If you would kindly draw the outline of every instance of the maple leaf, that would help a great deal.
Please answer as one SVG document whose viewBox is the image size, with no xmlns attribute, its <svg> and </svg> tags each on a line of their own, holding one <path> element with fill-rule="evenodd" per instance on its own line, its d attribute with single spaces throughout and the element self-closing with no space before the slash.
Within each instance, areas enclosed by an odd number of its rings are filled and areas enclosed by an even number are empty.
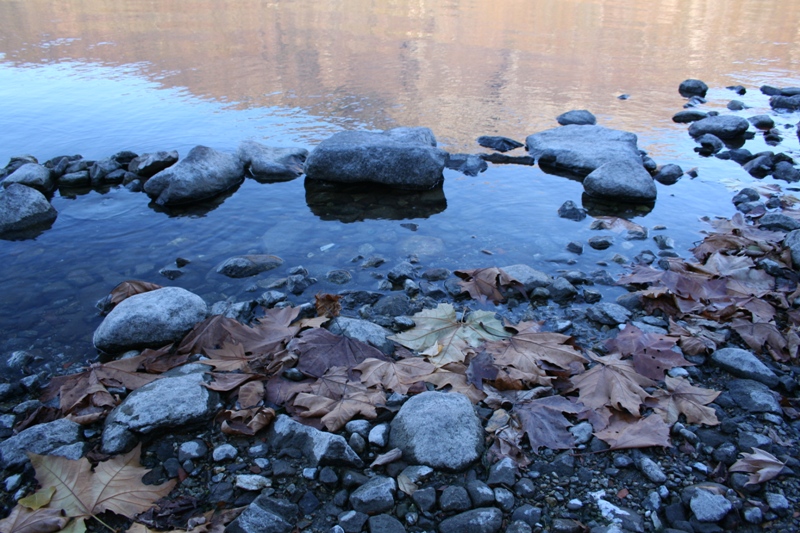
<svg viewBox="0 0 800 533">
<path fill-rule="evenodd" d="M 785 463 L 780 461 L 777 457 L 761 449 L 753 447 L 754 453 L 741 453 L 742 458 L 736 461 L 729 469 L 729 471 L 736 472 L 746 472 L 750 474 L 749 479 L 745 485 L 756 484 L 768 481 L 778 476 L 784 468 Z"/>
<path fill-rule="evenodd" d="M 353 369 L 361 371 L 361 382 L 368 387 L 380 386 L 387 390 L 406 395 L 410 386 L 422 380 L 436 369 L 434 365 L 417 356 L 396 361 L 389 361 L 370 358 L 364 360 Z"/>
<path fill-rule="evenodd" d="M 324 317 L 333 318 L 338 316 L 341 311 L 342 307 L 340 303 L 341 296 L 323 293 L 315 295 L 315 306 L 318 317 Z"/>
<path fill-rule="evenodd" d="M 270 408 L 257 407 L 238 410 L 226 410 L 217 415 L 216 420 L 221 422 L 221 431 L 226 434 L 249 436 L 254 436 L 261 430 L 271 424 L 275 417 L 275 411 Z"/>
<path fill-rule="evenodd" d="M 677 422 L 680 414 L 684 414 L 688 423 L 693 424 L 701 423 L 712 426 L 719 424 L 715 410 L 706 406 L 718 397 L 720 392 L 692 386 L 687 379 L 666 376 L 665 381 L 667 391 L 660 389 L 655 391 L 653 395 L 657 402 L 654 410 L 661 415 L 665 422 L 670 426 Z"/>
<path fill-rule="evenodd" d="M 374 347 L 361 341 L 344 336 L 336 335 L 324 329 L 312 329 L 304 332 L 289 344 L 288 349 L 298 354 L 299 358 L 296 368 L 305 374 L 312 377 L 320 377 L 331 367 L 343 366 L 349 368 L 354 368 L 363 361 L 370 358 L 386 361 L 390 361 L 381 351 Z"/>
<path fill-rule="evenodd" d="M 573 370 L 582 369 L 584 364 L 589 361 L 575 347 L 570 344 L 572 337 L 552 332 L 542 332 L 529 329 L 521 331 L 510 338 L 486 343 L 484 349 L 495 357 L 496 364 L 513 366 L 518 369 L 533 374 L 540 374 L 543 379 L 539 382 L 544 385 L 549 384 L 549 378 L 545 377 L 540 362 L 545 361 L 560 368 Z"/>
<path fill-rule="evenodd" d="M 211 366 L 216 370 L 232 372 L 231 371 L 253 372 L 254 368 L 250 365 L 259 361 L 259 357 L 251 357 L 246 354 L 244 346 L 236 342 L 225 341 L 220 349 L 206 349 L 206 355 L 210 358 L 199 361 L 203 364 Z"/>
<path fill-rule="evenodd" d="M 593 432 L 597 438 L 609 444 L 611 450 L 651 447 L 650 446 L 672 447 L 669 438 L 669 427 L 660 416 L 653 415 L 643 418 L 638 418 L 622 413 L 615 413 L 606 428 Z"/>
<path fill-rule="evenodd" d="M 290 405 L 295 396 L 300 392 L 309 392 L 311 384 L 315 382 L 313 379 L 305 379 L 301 381 L 293 381 L 285 378 L 280 375 L 275 375 L 267 381 L 266 390 L 266 397 L 267 401 L 275 405 L 282 406 L 289 404 Z"/>
<path fill-rule="evenodd" d="M 449 385 L 454 392 L 462 393 L 474 404 L 484 399 L 486 395 L 469 383 L 466 374 L 467 367 L 460 363 L 451 363 L 443 367 L 438 368 L 432 373 L 425 377 L 425 381 L 434 385 L 438 390 Z"/>
<path fill-rule="evenodd" d="M 510 458 L 520 467 L 528 466 L 531 462 L 527 455 L 522 449 L 521 444 L 523 433 L 519 428 L 511 426 L 507 426 L 495 432 L 492 444 L 487 452 L 487 457 L 491 460 L 499 460 L 505 458 Z"/>
<path fill-rule="evenodd" d="M 414 328 L 388 338 L 406 347 L 424 353 L 435 366 L 443 366 L 452 362 L 463 362 L 466 357 L 465 350 L 471 347 L 477 347 L 481 342 L 497 340 L 510 336 L 490 311 L 473 311 L 458 321 L 453 305 L 444 303 L 431 310 L 423 310 L 412 317 L 416 325 Z"/>
<path fill-rule="evenodd" d="M 136 280 L 130 280 L 119 283 L 99 305 L 102 307 L 104 312 L 108 312 L 121 302 L 131 296 L 155 290 L 162 288 L 162 286 L 152 283 Z"/>
<path fill-rule="evenodd" d="M 55 491 L 48 508 L 64 510 L 67 516 L 82 520 L 109 511 L 131 518 L 151 507 L 155 501 L 167 495 L 175 485 L 176 481 L 172 480 L 158 486 L 142 484 L 141 478 L 150 470 L 141 467 L 139 461 L 141 446 L 139 445 L 129 452 L 98 464 L 93 471 L 88 459 L 70 460 L 56 456 L 45 456 L 29 454 L 39 484 L 45 490 L 55 486 Z"/>
<path fill-rule="evenodd" d="M 462 288 L 462 292 L 468 292 L 471 297 L 482 302 L 486 302 L 487 298 L 491 299 L 493 303 L 497 304 L 505 300 L 505 296 L 499 290 L 512 287 L 524 293 L 524 286 L 518 281 L 501 269 L 496 267 L 490 267 L 467 270 L 459 270 L 453 271 L 455 275 L 463 280 L 458 282 Z"/>
<path fill-rule="evenodd" d="M 208 389 L 220 392 L 229 392 L 239 387 L 244 383 L 252 379 L 258 378 L 262 378 L 264 377 L 258 374 L 240 373 L 228 373 L 210 372 L 209 374 L 213 379 L 210 383 L 204 384 Z"/>
<path fill-rule="evenodd" d="M 679 336 L 681 348 L 685 354 L 694 355 L 702 354 L 716 350 L 717 346 L 725 342 L 725 338 L 722 336 L 702 327 L 695 327 L 688 325 L 685 327 L 675 323 L 670 317 L 669 324 L 669 331 L 671 336 Z"/>
<path fill-rule="evenodd" d="M 183 338 L 176 351 L 182 354 L 207 354 L 207 349 L 214 349 L 220 347 L 225 341 L 229 341 L 231 337 L 230 329 L 236 329 L 236 326 L 240 325 L 236 320 L 220 315 L 214 315 L 195 325 L 189 333 Z"/>
<path fill-rule="evenodd" d="M 667 370 L 674 367 L 693 366 L 691 362 L 685 360 L 681 354 L 671 349 L 678 343 L 676 338 L 654 333 L 646 333 L 631 324 L 627 324 L 623 330 L 614 338 L 606 342 L 606 347 L 612 352 L 617 351 L 624 356 L 632 356 L 633 365 L 637 372 L 646 377 L 659 381 L 663 379 Z"/>
<path fill-rule="evenodd" d="M 4 533 L 49 533 L 62 530 L 66 525 L 69 519 L 61 509 L 42 509 L 32 510 L 22 505 L 17 505 L 12 510 L 10 514 L 7 518 L 0 520 L 0 530 Z"/>
<path fill-rule="evenodd" d="M 499 373 L 499 369 L 495 364 L 494 357 L 488 353 L 483 351 L 470 359 L 466 372 L 466 376 L 469 383 L 478 389 L 483 391 L 483 380 L 492 381 L 496 379 Z"/>
<path fill-rule="evenodd" d="M 238 403 L 242 409 L 246 409 L 258 406 L 263 401 L 265 389 L 262 381 L 251 381 L 241 386 L 238 392 Z"/>
<path fill-rule="evenodd" d="M 534 453 L 538 453 L 539 448 L 544 447 L 551 449 L 569 449 L 575 446 L 573 435 L 566 429 L 572 425 L 562 414 L 566 412 L 576 414 L 585 409 L 581 404 L 576 404 L 561 396 L 550 396 L 516 404 L 512 412 L 518 417 Z"/>
<path fill-rule="evenodd" d="M 768 323 L 755 323 L 745 319 L 736 319 L 731 322 L 731 326 L 747 345 L 752 349 L 758 353 L 763 353 L 765 346 L 768 348 L 770 353 L 779 361 L 785 362 L 789 360 L 787 353 L 788 344 L 784 337 L 774 324 Z"/>
<path fill-rule="evenodd" d="M 291 324 L 301 312 L 299 307 L 269 308 L 263 317 L 259 318 L 253 328 L 234 321 L 225 323 L 224 327 L 235 341 L 242 345 L 246 353 L 257 355 L 271 355 L 281 349 L 286 343 L 300 332 L 301 326 Z"/>
<path fill-rule="evenodd" d="M 584 373 L 572 377 L 573 386 L 571 390 L 579 389 L 579 399 L 588 409 L 597 409 L 606 406 L 610 406 L 616 409 L 626 410 L 633 415 L 638 417 L 641 405 L 651 396 L 642 388 L 655 386 L 656 382 L 637 373 L 630 360 L 621 360 L 620 354 L 612 354 L 605 357 L 595 357 L 596 364 Z"/>
</svg>

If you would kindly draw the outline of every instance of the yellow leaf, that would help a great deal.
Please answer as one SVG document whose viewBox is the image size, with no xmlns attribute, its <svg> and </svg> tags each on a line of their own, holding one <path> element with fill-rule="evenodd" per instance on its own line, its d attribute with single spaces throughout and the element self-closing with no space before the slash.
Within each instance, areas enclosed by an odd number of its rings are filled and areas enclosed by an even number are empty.
<svg viewBox="0 0 800 533">
<path fill-rule="evenodd" d="M 18 503 L 32 510 L 37 510 L 48 505 L 50 502 L 55 492 L 55 487 L 47 487 L 40 490 L 35 493 L 25 497 L 19 500 Z"/>
</svg>

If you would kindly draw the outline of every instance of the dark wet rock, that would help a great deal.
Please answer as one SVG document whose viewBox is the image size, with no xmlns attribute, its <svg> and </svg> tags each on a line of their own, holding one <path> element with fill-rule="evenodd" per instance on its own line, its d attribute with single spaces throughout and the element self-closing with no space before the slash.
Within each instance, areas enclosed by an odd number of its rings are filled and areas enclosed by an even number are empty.
<svg viewBox="0 0 800 533">
<path fill-rule="evenodd" d="M 747 131 L 749 124 L 747 120 L 738 116 L 728 115 L 722 116 L 711 116 L 701 120 L 692 123 L 689 129 L 689 134 L 696 138 L 706 134 L 711 134 L 723 140 L 729 140 L 739 138 Z"/>
<path fill-rule="evenodd" d="M 178 340 L 197 323 L 205 319 L 208 310 L 205 302 L 198 296 L 184 289 L 176 287 L 167 287 L 132 296 L 122 301 L 107 315 L 94 334 L 93 341 L 96 348 L 107 353 L 119 353 L 127 350 L 148 347 L 157 348 Z"/>
<path fill-rule="evenodd" d="M 272 498 L 266 494 L 262 494 L 255 499 L 238 517 L 225 528 L 226 533 L 289 533 L 293 530 L 298 518 L 299 510 L 297 505 L 283 499 Z"/>
<path fill-rule="evenodd" d="M 683 174 L 683 171 L 681 167 L 675 164 L 668 164 L 661 167 L 653 177 L 654 180 L 665 185 L 671 185 L 677 182 Z"/>
<path fill-rule="evenodd" d="M 405 280 L 410 279 L 412 280 L 416 278 L 417 272 L 415 267 L 409 261 L 403 261 L 391 269 L 387 274 L 387 279 L 391 282 L 396 285 L 402 284 Z"/>
<path fill-rule="evenodd" d="M 304 165 L 309 152 L 303 148 L 281 147 L 270 147 L 254 141 L 244 141 L 238 146 L 237 156 L 241 161 L 248 176 L 260 182 L 272 182 L 292 180 L 302 175 Z"/>
<path fill-rule="evenodd" d="M 330 270 L 326 275 L 326 280 L 332 283 L 339 285 L 343 285 L 349 283 L 352 279 L 352 275 L 349 271 L 341 269 Z"/>
<path fill-rule="evenodd" d="M 66 419 L 59 419 L 52 422 L 40 424 L 30 427 L 0 442 L 0 468 L 11 468 L 16 469 L 28 463 L 29 459 L 26 453 L 33 453 L 41 455 L 64 455 L 62 451 L 71 450 L 84 439 L 81 425 Z M 78 459 L 79 457 L 70 456 L 69 459 Z"/>
<path fill-rule="evenodd" d="M 469 400 L 463 395 L 456 393 L 424 392 L 409 399 L 401 408 L 391 423 L 390 446 L 401 450 L 406 461 L 449 471 L 461 471 L 479 458 L 483 450 L 482 426 Z"/>
<path fill-rule="evenodd" d="M 775 125 L 774 121 L 770 115 L 765 115 L 756 115 L 748 118 L 748 121 L 756 128 L 762 130 L 768 130 L 772 129 Z"/>
<path fill-rule="evenodd" d="M 354 309 L 359 308 L 365 305 L 372 305 L 379 301 L 383 297 L 383 293 L 370 291 L 356 290 L 346 290 L 339 292 L 340 302 L 343 308 Z"/>
<path fill-rule="evenodd" d="M 526 503 L 516 508 L 510 517 L 514 521 L 521 521 L 533 528 L 541 519 L 542 515 L 542 510 L 531 505 Z"/>
<path fill-rule="evenodd" d="M 243 179 L 243 165 L 239 158 L 234 155 L 220 152 L 206 146 L 196 146 L 184 158 L 174 165 L 156 174 L 145 183 L 144 190 L 158 205 L 169 206 L 197 202 L 214 197 L 238 185 Z"/>
<path fill-rule="evenodd" d="M 779 403 L 767 385 L 751 379 L 737 379 L 735 380 L 730 380 L 727 384 L 728 393 L 734 402 L 742 409 L 750 413 L 772 413 L 780 415 L 783 413 Z"/>
<path fill-rule="evenodd" d="M 377 476 L 365 483 L 351 493 L 349 500 L 354 510 L 366 514 L 371 515 L 385 512 L 390 510 L 394 505 L 394 498 L 396 490 L 396 481 L 392 478 L 381 476 Z"/>
<path fill-rule="evenodd" d="M 439 526 L 440 533 L 496 533 L 502 528 L 503 515 L 501 510 L 493 507 L 487 507 L 468 511 L 443 520 Z"/>
<path fill-rule="evenodd" d="M 740 190 L 732 199 L 732 203 L 736 205 L 747 202 L 754 202 L 760 200 L 760 194 L 754 188 L 747 187 Z"/>
<path fill-rule="evenodd" d="M 81 171 L 64 174 L 59 178 L 58 183 L 59 187 L 88 187 L 91 182 L 89 175 L 89 171 Z"/>
<path fill-rule="evenodd" d="M 437 148 L 434 135 L 429 128 L 396 128 L 379 133 L 360 131 L 348 131 L 340 132 L 325 140 L 316 147 L 306 161 L 305 170 L 308 179 L 344 183 L 376 183 L 397 188 L 415 190 L 429 190 L 441 184 L 443 171 L 447 158 L 447 153 Z"/>
<path fill-rule="evenodd" d="M 516 264 L 503 267 L 501 269 L 514 279 L 520 282 L 524 287 L 526 292 L 530 292 L 535 289 L 549 286 L 553 281 L 550 276 L 543 272 L 524 264 Z"/>
<path fill-rule="evenodd" d="M 676 113 L 672 118 L 673 122 L 678 123 L 691 123 L 708 117 L 708 113 L 699 110 L 689 109 Z"/>
<path fill-rule="evenodd" d="M 345 441 L 344 437 L 315 429 L 296 422 L 286 415 L 279 415 L 271 427 L 268 434 L 272 445 L 276 449 L 293 448 L 301 450 L 305 457 L 311 461 L 313 466 L 319 465 L 361 467 L 364 463 Z"/>
<path fill-rule="evenodd" d="M 490 467 L 487 482 L 489 486 L 504 485 L 509 487 L 513 486 L 516 480 L 517 470 L 517 464 L 510 458 L 506 457 L 498 461 Z"/>
<path fill-rule="evenodd" d="M 458 171 L 468 176 L 476 176 L 488 169 L 488 165 L 484 159 L 478 155 L 474 154 L 448 154 L 448 157 L 446 165 L 447 168 Z"/>
<path fill-rule="evenodd" d="M 340 316 L 333 319 L 327 329 L 332 333 L 349 337 L 368 344 L 377 348 L 387 355 L 394 351 L 394 343 L 386 338 L 393 333 L 378 325 L 366 320 Z"/>
<path fill-rule="evenodd" d="M 749 150 L 742 148 L 734 149 L 721 152 L 716 155 L 717 158 L 724 159 L 728 159 L 733 161 L 741 165 L 745 164 L 749 161 L 753 159 L 753 154 Z"/>
<path fill-rule="evenodd" d="M 369 518 L 368 524 L 370 533 L 405 533 L 406 529 L 399 520 L 388 514 L 380 514 Z"/>
<path fill-rule="evenodd" d="M 726 89 L 734 91 L 737 95 L 742 95 L 746 94 L 746 88 L 741 85 L 737 85 L 735 86 L 727 86 Z"/>
<path fill-rule="evenodd" d="M 790 163 L 785 161 L 779 161 L 774 166 L 772 173 L 773 178 L 792 183 L 800 181 L 800 171 Z"/>
<path fill-rule="evenodd" d="M 293 294 L 297 295 L 302 294 L 305 290 L 318 281 L 316 278 L 309 276 L 307 272 L 304 273 L 292 274 L 286 278 L 286 289 Z"/>
<path fill-rule="evenodd" d="M 210 420 L 216 414 L 219 407 L 219 394 L 206 387 L 206 365 L 185 365 L 165 373 L 162 378 L 145 385 L 130 393 L 106 418 L 102 436 L 102 452 L 108 454 L 116 454 L 128 451 L 134 447 L 140 436 L 184 427 Z"/>
<path fill-rule="evenodd" d="M 372 310 L 375 314 L 393 317 L 405 315 L 411 315 L 415 312 L 410 299 L 406 294 L 397 292 L 382 297 L 373 305 Z"/>
<path fill-rule="evenodd" d="M 645 202 L 651 202 L 656 199 L 657 191 L 653 179 L 640 163 L 634 160 L 623 159 L 606 163 L 596 169 L 586 176 L 583 182 L 585 191 L 590 197 L 617 201 L 638 203 Z"/>
<path fill-rule="evenodd" d="M 513 164 L 531 166 L 535 164 L 535 159 L 530 156 L 512 156 L 496 153 L 491 153 L 485 154 L 478 154 L 483 160 L 497 164 Z"/>
<path fill-rule="evenodd" d="M 715 494 L 705 490 L 697 490 L 690 500 L 690 507 L 695 517 L 701 522 L 717 522 L 723 519 L 732 508 L 731 502 L 721 494 Z"/>
<path fill-rule="evenodd" d="M 619 304 L 608 302 L 604 302 L 593 305 L 587 309 L 587 317 L 594 321 L 602 324 L 614 326 L 626 323 L 631 316 L 631 312 L 627 309 Z"/>
<path fill-rule="evenodd" d="M 227 259 L 216 267 L 215 272 L 231 278 L 241 278 L 253 276 L 258 274 L 278 267 L 283 264 L 283 260 L 277 256 L 262 254 L 251 254 L 253 255 L 236 256 Z"/>
<path fill-rule="evenodd" d="M 784 246 L 790 250 L 792 261 L 796 270 L 800 270 L 800 230 L 794 230 L 789 232 L 784 240 Z"/>
<path fill-rule="evenodd" d="M 128 171 L 144 178 L 148 178 L 153 176 L 159 172 L 175 164 L 179 160 L 178 152 L 174 150 L 169 152 L 163 151 L 143 154 L 131 160 L 128 166 Z"/>
<path fill-rule="evenodd" d="M 53 223 L 57 216 L 57 212 L 50 204 L 42 193 L 30 187 L 16 183 L 11 183 L 0 191 L 0 236 L 34 229 L 47 227 Z"/>
<path fill-rule="evenodd" d="M 470 509 L 472 505 L 469 494 L 464 487 L 456 485 L 450 485 L 442 493 L 439 499 L 439 506 L 442 511 L 449 512 L 460 512 Z"/>
<path fill-rule="evenodd" d="M 90 167 L 89 171 L 90 181 L 92 186 L 96 187 L 107 182 L 114 182 L 114 178 L 107 180 L 106 178 L 112 173 L 121 169 L 122 165 L 112 158 L 106 158 L 97 161 Z M 119 175 L 124 175 L 124 170 Z M 118 182 L 122 181 L 121 176 Z"/>
<path fill-rule="evenodd" d="M 436 504 L 436 489 L 433 487 L 425 487 L 427 488 L 420 489 L 414 492 L 412 496 L 413 501 L 422 512 L 430 512 Z"/>
<path fill-rule="evenodd" d="M 578 207 L 572 200 L 568 200 L 558 209 L 558 213 L 559 217 L 567 219 L 576 221 L 580 221 L 584 219 L 587 215 L 586 210 L 581 207 Z"/>
<path fill-rule="evenodd" d="M 743 110 L 749 108 L 742 101 L 738 100 L 732 100 L 731 101 L 730 100 L 726 106 L 728 110 L 737 111 Z"/>
<path fill-rule="evenodd" d="M 477 142 L 480 146 L 498 151 L 499 152 L 505 152 L 525 146 L 524 144 L 512 139 L 500 136 L 481 136 L 477 138 Z"/>
<path fill-rule="evenodd" d="M 597 121 L 595 116 L 587 110 L 572 110 L 561 114 L 556 119 L 559 124 L 563 126 L 566 125 L 595 125 Z"/>
<path fill-rule="evenodd" d="M 591 248 L 598 250 L 604 250 L 610 247 L 614 242 L 614 238 L 610 236 L 595 236 L 589 238 L 587 242 Z"/>
<path fill-rule="evenodd" d="M 6 188 L 13 184 L 20 184 L 37 190 L 45 194 L 51 193 L 55 187 L 55 182 L 51 174 L 51 170 L 44 166 L 34 163 L 28 163 L 21 166 L 5 178 L 0 184 Z"/>
<path fill-rule="evenodd" d="M 555 302 L 564 303 L 578 295 L 578 290 L 563 277 L 556 277 L 549 288 L 550 294 Z"/>
<path fill-rule="evenodd" d="M 716 154 L 725 148 L 725 146 L 721 139 L 712 134 L 704 134 L 694 139 L 701 146 L 694 149 L 700 154 L 706 156 Z"/>
<path fill-rule="evenodd" d="M 583 253 L 584 249 L 583 244 L 577 241 L 570 241 L 566 246 L 567 251 L 574 253 L 579 255 Z"/>
<path fill-rule="evenodd" d="M 772 109 L 784 111 L 795 111 L 800 110 L 800 95 L 787 96 L 781 95 L 776 95 L 771 97 L 769 102 Z"/>
<path fill-rule="evenodd" d="M 361 532 L 369 517 L 367 514 L 352 510 L 342 513 L 338 517 L 338 525 L 347 533 L 357 533 Z"/>
<path fill-rule="evenodd" d="M 708 90 L 707 84 L 700 80 L 696 79 L 687 79 L 680 83 L 678 90 L 681 96 L 688 98 L 694 96 L 706 97 L 705 96 Z"/>
<path fill-rule="evenodd" d="M 632 133 L 596 126 L 568 125 L 540 132 L 527 137 L 526 144 L 528 152 L 539 160 L 540 165 L 575 174 L 579 176 L 586 176 L 606 163 L 624 160 L 641 166 L 641 157 L 637 144 L 637 136 Z"/>
<path fill-rule="evenodd" d="M 795 230 L 800 229 L 800 221 L 782 213 L 768 213 L 759 219 L 759 227 L 767 230 L 789 232 Z"/>
<path fill-rule="evenodd" d="M 764 154 L 760 154 L 755 157 L 743 165 L 743 169 L 749 173 L 752 176 L 760 179 L 765 177 L 772 173 L 774 168 L 774 155 L 769 153 Z"/>
<path fill-rule="evenodd" d="M 473 480 L 468 482 L 466 488 L 474 507 L 483 507 L 492 505 L 495 502 L 493 490 L 485 483 L 479 480 Z"/>
</svg>

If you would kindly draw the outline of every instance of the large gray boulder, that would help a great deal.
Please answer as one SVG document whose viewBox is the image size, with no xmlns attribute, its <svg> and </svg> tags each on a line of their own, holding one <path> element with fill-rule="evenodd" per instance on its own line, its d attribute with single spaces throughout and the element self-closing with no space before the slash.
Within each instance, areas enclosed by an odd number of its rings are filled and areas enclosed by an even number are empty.
<svg viewBox="0 0 800 533">
<path fill-rule="evenodd" d="M 401 408 L 391 423 L 390 448 L 399 448 L 403 453 L 404 460 L 412 464 L 420 464 L 449 471 L 462 471 L 479 458 L 483 451 L 483 431 L 480 421 L 467 397 L 458 393 L 429 392 L 422 393 L 409 399 Z"/>
<path fill-rule="evenodd" d="M 239 184 L 244 178 L 243 164 L 236 155 L 219 152 L 211 148 L 203 146 L 196 146 L 184 158 L 174 165 L 157 173 L 145 183 L 144 190 L 157 204 L 167 206 L 191 203 L 211 198 Z"/>
<path fill-rule="evenodd" d="M 109 454 L 116 454 L 128 451 L 136 445 L 140 436 L 200 423 L 211 419 L 217 412 L 219 401 L 219 394 L 206 387 L 205 372 L 209 369 L 204 365 L 197 364 L 182 366 L 164 374 L 162 378 L 141 387 L 130 393 L 106 418 L 102 436 L 102 452 Z"/>
<path fill-rule="evenodd" d="M 269 430 L 268 437 L 271 441 L 272 447 L 278 450 L 285 448 L 292 448 L 300 450 L 313 466 L 323 465 L 346 466 L 359 468 L 363 466 L 363 462 L 342 436 L 322 431 L 299 423 L 284 415 L 279 415 Z"/>
<path fill-rule="evenodd" d="M 107 353 L 117 353 L 129 350 L 148 347 L 155 348 L 178 340 L 197 323 L 205 319 L 208 311 L 206 303 L 198 296 L 184 289 L 175 287 L 167 287 L 132 296 L 122 301 L 107 315 L 94 334 L 93 341 L 96 348 Z"/>
<path fill-rule="evenodd" d="M 436 140 L 429 128 L 396 128 L 381 133 L 361 131 L 346 131 L 338 133 L 320 143 L 311 153 L 305 164 L 307 179 L 349 184 L 358 183 L 372 183 L 409 190 L 426 190 L 440 185 L 443 179 L 442 173 L 448 158 L 447 152 L 436 148 Z"/>
<path fill-rule="evenodd" d="M 625 160 L 642 165 L 642 161 L 637 144 L 637 136 L 633 133 L 592 125 L 576 125 L 572 124 L 548 130 L 531 135 L 526 138 L 527 151 L 544 165 L 583 177 L 589 174 L 606 163 Z"/>
<path fill-rule="evenodd" d="M 171 151 L 162 151 L 151 153 L 143 154 L 131 160 L 128 165 L 128 171 L 142 177 L 148 178 L 173 165 L 178 161 L 179 155 L 177 151 L 173 150 Z"/>
<path fill-rule="evenodd" d="M 51 225 L 57 216 L 57 212 L 48 201 L 42 193 L 30 187 L 16 183 L 12 183 L 0 191 L 0 235 L 15 232 Z"/>
<path fill-rule="evenodd" d="M 1 184 L 5 187 L 9 187 L 12 183 L 16 183 L 36 189 L 43 193 L 48 194 L 54 190 L 55 186 L 55 181 L 53 180 L 51 171 L 47 167 L 34 163 L 28 163 L 23 165 L 4 179 Z"/>
<path fill-rule="evenodd" d="M 706 134 L 711 134 L 723 140 L 735 139 L 743 135 L 747 130 L 749 126 L 749 122 L 745 119 L 741 117 L 730 115 L 722 115 L 718 116 L 710 116 L 698 121 L 693 122 L 689 128 L 689 134 L 696 138 Z"/>
<path fill-rule="evenodd" d="M 0 443 L 0 469 L 21 467 L 30 461 L 26 452 L 42 455 L 66 455 L 58 450 L 73 449 L 74 445 L 82 442 L 83 431 L 81 425 L 66 419 L 59 419 L 52 422 L 36 425 L 28 428 Z M 80 457 L 67 457 L 74 460 Z"/>
<path fill-rule="evenodd" d="M 296 178 L 302 174 L 304 165 L 308 155 L 308 150 L 300 148 L 266 146 L 254 141 L 244 141 L 238 147 L 237 154 L 249 176 L 260 182 L 288 181 Z"/>
<path fill-rule="evenodd" d="M 652 202 L 656 200 L 657 192 L 654 180 L 644 168 L 640 162 L 632 159 L 623 159 L 604 164 L 586 176 L 583 182 L 585 192 L 593 198 L 626 202 Z"/>
<path fill-rule="evenodd" d="M 779 380 L 778 376 L 751 352 L 737 348 L 724 348 L 715 351 L 711 354 L 711 358 L 714 363 L 731 374 L 738 377 L 758 381 L 772 388 L 777 387 Z"/>
</svg>

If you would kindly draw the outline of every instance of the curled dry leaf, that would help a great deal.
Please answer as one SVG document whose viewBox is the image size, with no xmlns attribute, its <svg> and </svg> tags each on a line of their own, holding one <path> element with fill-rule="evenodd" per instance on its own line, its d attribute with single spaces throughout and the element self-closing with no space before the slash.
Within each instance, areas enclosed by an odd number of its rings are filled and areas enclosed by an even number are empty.
<svg viewBox="0 0 800 533">
<path fill-rule="evenodd" d="M 325 293 L 321 293 L 316 295 L 315 296 L 315 304 L 317 315 L 320 317 L 336 318 L 340 314 L 342 307 L 340 302 L 341 296 Z"/>
<path fill-rule="evenodd" d="M 402 452 L 399 448 L 395 448 L 385 453 L 378 455 L 370 465 L 370 469 L 377 466 L 382 466 L 393 462 L 399 460 L 403 456 Z"/>
<path fill-rule="evenodd" d="M 257 407 L 255 408 L 236 410 L 225 410 L 217 416 L 217 420 L 221 420 L 221 431 L 224 433 L 234 435 L 253 436 L 271 424 L 275 417 L 275 411 L 270 408 Z"/>
<path fill-rule="evenodd" d="M 108 303 L 112 308 L 129 297 L 139 294 L 163 288 L 160 285 L 143 281 L 135 280 L 129 280 L 118 284 L 110 293 L 107 299 Z"/>
<path fill-rule="evenodd" d="M 745 472 L 750 474 L 749 479 L 746 485 L 762 483 L 770 480 L 778 476 L 786 464 L 771 454 L 761 449 L 753 447 L 754 453 L 742 453 L 742 458 L 736 461 L 728 470 L 732 472 Z"/>
<path fill-rule="evenodd" d="M 462 292 L 468 292 L 472 298 L 479 300 L 481 302 L 486 302 L 487 298 L 496 304 L 506 300 L 501 290 L 509 288 L 515 288 L 524 292 L 524 286 L 518 281 L 501 269 L 496 267 L 490 267 L 467 270 L 457 270 L 453 273 L 462 280 L 458 282 L 462 289 Z"/>
<path fill-rule="evenodd" d="M 31 510 L 22 505 L 18 505 L 12 509 L 10 514 L 7 518 L 0 520 L 0 530 L 4 533 L 50 533 L 62 530 L 66 525 L 69 519 L 61 509 L 45 509 Z"/>
</svg>

